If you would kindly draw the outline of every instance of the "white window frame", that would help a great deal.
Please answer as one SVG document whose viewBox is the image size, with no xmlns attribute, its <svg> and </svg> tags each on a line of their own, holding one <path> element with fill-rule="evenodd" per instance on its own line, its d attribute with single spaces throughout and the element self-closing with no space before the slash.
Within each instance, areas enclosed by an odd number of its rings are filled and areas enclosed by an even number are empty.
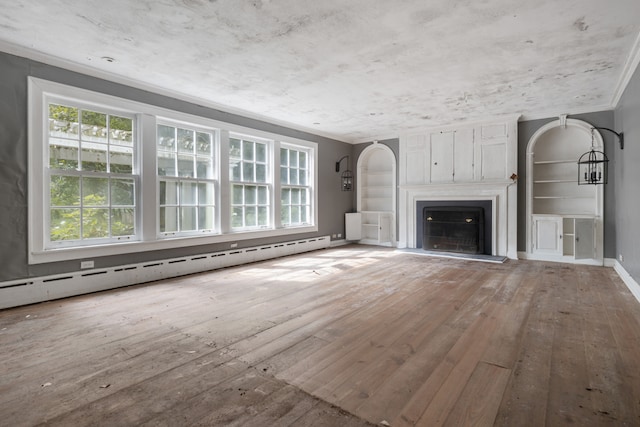
<svg viewBox="0 0 640 427">
<path fill-rule="evenodd" d="M 313 183 L 311 179 L 312 175 L 311 171 L 313 170 L 312 166 L 313 150 L 308 147 L 285 143 L 284 142 L 280 144 L 279 154 L 283 149 L 305 153 L 307 158 L 306 179 L 306 185 L 288 183 L 284 185 L 281 181 L 280 171 L 276 174 L 278 179 L 280 182 L 280 191 L 277 199 L 280 204 L 280 208 L 282 208 L 281 196 L 283 188 L 292 189 L 306 190 L 307 196 L 307 202 L 304 206 L 309 206 L 308 207 L 307 218 L 307 222 L 293 223 L 283 224 L 281 214 L 278 218 L 282 227 L 289 228 L 306 227 L 304 226 L 310 225 L 314 217 L 314 209 L 315 203 L 313 203 L 314 187 Z M 292 169 L 290 164 L 283 166 L 283 160 L 279 159 L 280 169 L 281 171 L 284 166 L 289 171 Z M 292 167 L 295 169 L 300 170 L 299 165 L 296 167 Z M 302 206 L 302 204 L 298 204 L 298 206 Z"/>
<path fill-rule="evenodd" d="M 29 264 L 88 259 L 99 257 L 245 240 L 277 237 L 318 231 L 317 204 L 317 165 L 318 159 L 316 143 L 193 115 L 32 77 L 28 77 L 28 153 L 29 157 L 28 174 L 28 189 L 29 195 L 28 220 Z M 46 244 L 45 233 L 50 233 L 44 219 L 49 195 L 47 170 L 48 164 L 46 138 L 48 126 L 48 112 L 44 111 L 45 101 L 48 96 L 82 102 L 85 106 L 106 107 L 109 111 L 135 114 L 138 119 L 138 148 L 136 166 L 139 176 L 137 187 L 137 240 L 84 246 L 48 248 Z M 200 127 L 219 130 L 215 156 L 218 181 L 216 195 L 216 233 L 210 234 L 198 233 L 193 236 L 177 236 L 169 238 L 158 238 L 158 219 L 159 188 L 157 176 L 156 127 L 161 120 L 185 123 Z M 269 156 L 270 208 L 271 227 L 267 229 L 232 230 L 230 210 L 231 202 L 228 153 L 229 132 L 273 141 Z M 307 226 L 283 228 L 280 223 L 280 206 L 279 153 L 280 143 L 306 147 L 311 150 L 309 161 L 312 190 L 312 223 Z"/>
</svg>

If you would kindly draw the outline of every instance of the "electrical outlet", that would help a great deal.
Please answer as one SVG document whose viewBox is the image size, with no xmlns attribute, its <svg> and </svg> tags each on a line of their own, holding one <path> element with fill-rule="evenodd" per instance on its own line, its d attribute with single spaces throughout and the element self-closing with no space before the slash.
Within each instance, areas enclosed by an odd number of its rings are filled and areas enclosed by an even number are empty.
<svg viewBox="0 0 640 427">
<path fill-rule="evenodd" d="M 332 238 L 336 239 L 335 238 L 338 236 L 336 234 L 332 234 Z"/>
<path fill-rule="evenodd" d="M 93 260 L 90 260 L 86 261 L 81 261 L 80 268 L 83 269 L 87 269 L 94 268 L 94 262 Z"/>
<path fill-rule="evenodd" d="M 624 258 L 623 254 L 619 254 L 619 260 L 620 262 L 624 262 Z"/>
<path fill-rule="evenodd" d="M 342 236 L 341 232 L 340 234 L 339 232 L 337 235 L 338 238 L 341 238 Z"/>
<path fill-rule="evenodd" d="M 236 248 L 238 247 L 238 243 L 231 243 L 230 246 L 231 249 Z"/>
</svg>

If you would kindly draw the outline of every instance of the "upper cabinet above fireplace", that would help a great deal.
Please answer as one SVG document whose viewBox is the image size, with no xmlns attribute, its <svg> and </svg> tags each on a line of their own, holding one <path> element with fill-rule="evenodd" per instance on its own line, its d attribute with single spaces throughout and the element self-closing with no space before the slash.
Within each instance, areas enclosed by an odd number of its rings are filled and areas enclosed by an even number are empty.
<svg viewBox="0 0 640 427">
<path fill-rule="evenodd" d="M 437 129 L 418 134 L 407 135 L 401 138 L 400 185 L 417 185 L 474 182 L 492 182 L 508 180 L 517 169 L 517 120 L 510 120 L 502 122 L 485 123 L 479 125 Z"/>
</svg>

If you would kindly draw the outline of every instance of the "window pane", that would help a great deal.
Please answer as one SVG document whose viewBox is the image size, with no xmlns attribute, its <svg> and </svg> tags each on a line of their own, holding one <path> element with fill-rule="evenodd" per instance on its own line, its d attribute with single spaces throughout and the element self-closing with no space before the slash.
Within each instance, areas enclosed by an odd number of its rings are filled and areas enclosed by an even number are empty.
<svg viewBox="0 0 640 427">
<path fill-rule="evenodd" d="M 210 230 L 214 229 L 214 207 L 198 207 L 198 213 L 199 229 L 203 231 L 205 229 Z"/>
<path fill-rule="evenodd" d="M 232 227 L 235 228 L 239 228 L 243 227 L 243 208 L 241 207 L 234 207 L 232 210 Z"/>
<path fill-rule="evenodd" d="M 290 150 L 290 167 L 298 167 L 298 152 L 293 150 Z"/>
<path fill-rule="evenodd" d="M 241 185 L 233 185 L 233 190 L 232 188 L 233 196 L 233 204 L 238 205 L 243 204 L 243 188 L 245 188 Z"/>
<path fill-rule="evenodd" d="M 178 183 L 174 181 L 160 181 L 160 205 L 176 205 L 178 202 Z"/>
<path fill-rule="evenodd" d="M 243 165 L 242 178 L 243 181 L 254 181 L 254 163 L 247 162 L 243 162 L 242 165 Z"/>
<path fill-rule="evenodd" d="M 263 186 L 259 186 L 261 187 L 258 187 L 258 204 L 263 205 L 267 205 L 268 203 L 268 191 L 267 187 Z"/>
<path fill-rule="evenodd" d="M 181 216 L 180 231 L 190 231 L 197 230 L 197 221 L 196 217 L 197 213 L 197 207 L 183 207 L 179 210 L 181 211 Z"/>
<path fill-rule="evenodd" d="M 175 169 L 176 153 L 158 151 L 158 175 L 163 176 L 176 176 L 176 167 Z"/>
<path fill-rule="evenodd" d="M 207 133 L 198 132 L 196 135 L 196 142 L 197 140 L 196 148 L 197 154 L 211 156 L 212 152 L 212 135 Z"/>
<path fill-rule="evenodd" d="M 175 128 L 173 127 L 162 125 L 158 125 L 157 130 L 158 149 L 162 150 L 175 151 Z"/>
<path fill-rule="evenodd" d="M 268 211 L 266 207 L 258 207 L 258 226 L 267 226 L 268 224 Z"/>
<path fill-rule="evenodd" d="M 82 160 L 82 169 L 88 171 L 107 172 L 107 161 L 106 157 L 107 149 L 107 144 L 83 143 L 81 152 Z"/>
<path fill-rule="evenodd" d="M 307 216 L 308 208 L 307 206 L 301 206 L 300 209 L 300 222 L 303 223 L 308 223 L 307 219 L 308 215 Z"/>
<path fill-rule="evenodd" d="M 246 206 L 245 209 L 244 221 L 246 227 L 253 227 L 257 226 L 257 208 L 254 206 Z"/>
<path fill-rule="evenodd" d="M 180 187 L 180 205 L 195 205 L 197 201 L 197 184 L 193 182 L 181 182 Z"/>
<path fill-rule="evenodd" d="M 112 236 L 126 236 L 135 234 L 134 227 L 134 217 L 135 219 L 134 209 L 130 208 L 121 208 L 117 209 L 111 209 L 111 222 Z"/>
<path fill-rule="evenodd" d="M 300 204 L 300 194 L 301 190 L 299 189 L 291 189 L 291 203 L 292 205 L 296 205 Z"/>
<path fill-rule="evenodd" d="M 111 206 L 134 206 L 134 181 L 127 179 L 111 179 Z"/>
<path fill-rule="evenodd" d="M 288 166 L 288 154 L 289 150 L 282 148 L 280 150 L 280 162 L 281 166 Z"/>
<path fill-rule="evenodd" d="M 55 136 L 78 140 L 78 112 L 77 108 L 70 107 L 54 104 L 49 104 L 49 129 L 50 135 Z"/>
<path fill-rule="evenodd" d="M 304 152 L 299 152 L 299 168 L 303 168 L 306 169 L 307 167 L 307 154 Z"/>
<path fill-rule="evenodd" d="M 133 169 L 133 148 L 117 146 L 112 146 L 110 152 L 110 172 L 115 173 L 132 173 Z"/>
<path fill-rule="evenodd" d="M 79 145 L 78 141 L 74 141 L 68 140 L 51 138 L 49 141 L 49 164 L 51 168 L 66 170 L 78 168 L 78 151 L 79 153 L 78 145 Z"/>
<path fill-rule="evenodd" d="M 257 202 L 257 187 L 255 186 L 245 186 L 245 199 L 244 203 L 247 205 L 255 205 Z"/>
<path fill-rule="evenodd" d="M 107 115 L 105 114 L 88 110 L 84 110 L 81 112 L 82 120 L 82 140 L 101 142 L 107 143 Z"/>
<path fill-rule="evenodd" d="M 116 116 L 109 116 L 110 126 L 110 140 L 112 143 L 124 145 L 132 145 L 133 139 L 133 120 L 129 118 L 125 118 Z"/>
<path fill-rule="evenodd" d="M 289 174 L 288 169 L 285 167 L 281 167 L 280 170 L 280 179 L 282 184 L 289 184 L 288 180 Z"/>
<path fill-rule="evenodd" d="M 178 173 L 180 177 L 194 177 L 194 157 L 187 155 L 178 155 Z"/>
<path fill-rule="evenodd" d="M 83 204 L 87 206 L 107 206 L 109 203 L 108 199 L 109 189 L 109 180 L 105 178 L 85 178 L 82 179 L 82 192 Z"/>
<path fill-rule="evenodd" d="M 290 203 L 290 194 L 291 190 L 286 188 L 283 188 L 281 192 L 281 201 L 283 205 L 289 205 Z"/>
<path fill-rule="evenodd" d="M 289 174 L 290 184 L 293 185 L 298 185 L 298 170 L 296 169 L 291 169 L 289 170 Z"/>
<path fill-rule="evenodd" d="M 79 177 L 56 176 L 52 176 L 50 183 L 50 200 L 51 206 L 80 206 L 80 182 Z"/>
<path fill-rule="evenodd" d="M 54 241 L 75 240 L 80 239 L 80 209 L 50 209 L 50 240 Z"/>
<path fill-rule="evenodd" d="M 102 238 L 109 237 L 109 209 L 103 208 L 87 208 L 83 210 L 83 218 L 82 222 L 83 226 L 82 233 L 82 238 Z"/>
<path fill-rule="evenodd" d="M 256 143 L 256 156 L 255 160 L 258 162 L 266 163 L 266 144 L 262 143 Z"/>
<path fill-rule="evenodd" d="M 262 164 L 256 164 L 256 179 L 255 177 L 256 182 L 262 182 L 262 183 L 267 181 L 266 172 L 266 165 Z"/>
<path fill-rule="evenodd" d="M 241 157 L 241 142 L 239 139 L 235 138 L 230 138 L 229 143 L 229 156 L 233 158 L 240 159 Z"/>
<path fill-rule="evenodd" d="M 214 205 L 214 183 L 198 183 L 198 205 Z"/>
<path fill-rule="evenodd" d="M 252 161 L 254 160 L 254 149 L 255 143 L 252 141 L 243 141 L 242 144 L 243 160 L 247 160 Z"/>
<path fill-rule="evenodd" d="M 230 164 L 230 169 L 229 173 L 230 177 L 230 180 L 235 181 L 240 181 L 241 179 L 241 163 L 238 161 L 231 161 Z"/>
<path fill-rule="evenodd" d="M 178 208 L 176 207 L 160 207 L 160 232 L 173 232 L 177 231 L 178 218 L 177 214 Z"/>
<path fill-rule="evenodd" d="M 290 223 L 290 207 L 288 206 L 282 206 L 281 211 L 281 221 L 283 225 L 286 225 Z"/>
<path fill-rule="evenodd" d="M 301 197 L 300 203 L 302 204 L 306 204 L 307 202 L 307 191 L 306 189 L 302 189 L 300 193 Z"/>
<path fill-rule="evenodd" d="M 211 158 L 197 157 L 196 160 L 197 178 L 212 178 L 213 175 L 212 162 Z"/>
<path fill-rule="evenodd" d="M 183 153 L 189 153 L 189 154 L 194 152 L 194 131 L 185 129 L 180 129 L 180 127 L 177 131 L 178 147 L 178 152 Z"/>
<path fill-rule="evenodd" d="M 296 223 L 300 223 L 300 210 L 299 206 L 291 206 L 291 222 L 292 224 Z"/>
<path fill-rule="evenodd" d="M 306 170 L 299 170 L 299 185 L 307 185 L 307 175 Z"/>
</svg>

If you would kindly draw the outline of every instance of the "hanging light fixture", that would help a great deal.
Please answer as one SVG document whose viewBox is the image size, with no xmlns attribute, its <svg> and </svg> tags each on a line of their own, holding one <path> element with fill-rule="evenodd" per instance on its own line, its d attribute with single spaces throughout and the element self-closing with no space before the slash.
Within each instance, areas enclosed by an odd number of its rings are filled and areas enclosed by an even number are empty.
<svg viewBox="0 0 640 427">
<path fill-rule="evenodd" d="M 578 185 L 595 185 L 606 184 L 608 175 L 608 164 L 609 160 L 603 151 L 595 150 L 594 136 L 595 128 L 591 128 L 591 150 L 581 155 L 578 161 Z"/>
<path fill-rule="evenodd" d="M 336 162 L 336 172 L 340 172 L 340 165 L 343 159 L 347 158 L 347 169 L 341 173 L 341 191 L 352 191 L 353 187 L 353 173 L 349 169 L 349 156 L 345 154 L 340 160 Z"/>
</svg>

